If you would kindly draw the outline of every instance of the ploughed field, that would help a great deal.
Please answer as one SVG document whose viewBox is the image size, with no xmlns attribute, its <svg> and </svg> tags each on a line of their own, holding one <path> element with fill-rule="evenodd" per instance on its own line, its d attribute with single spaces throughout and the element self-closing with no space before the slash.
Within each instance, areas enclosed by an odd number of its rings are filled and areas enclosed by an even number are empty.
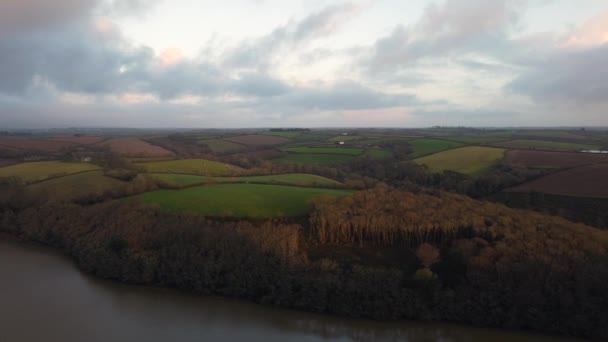
<svg viewBox="0 0 608 342">
<path fill-rule="evenodd" d="M 527 167 L 532 168 L 547 168 L 551 169 L 568 168 L 601 162 L 608 162 L 608 155 L 588 153 L 564 152 L 535 151 L 531 150 L 513 150 L 507 152 L 505 162 L 510 165 Z"/>
<path fill-rule="evenodd" d="M 132 137 L 126 137 L 124 138 L 115 138 L 99 143 L 99 145 L 108 147 L 115 152 L 125 156 L 140 157 L 165 157 L 174 156 L 175 153 L 159 146 L 153 145 L 141 139 Z"/>
<path fill-rule="evenodd" d="M 244 184 L 220 184 L 187 188 L 180 190 L 161 190 L 144 193 L 133 197 L 151 203 L 156 203 L 163 209 L 174 212 L 188 212 L 211 216 L 227 216 L 260 218 L 301 216 L 307 214 L 311 207 L 310 200 L 317 196 L 343 196 L 349 194 L 349 190 L 340 190 L 316 188 L 310 188 L 276 185 Z"/>
<path fill-rule="evenodd" d="M 514 140 L 491 144 L 494 146 L 510 149 L 518 149 L 539 150 L 562 151 L 568 151 L 591 150 L 598 149 L 601 147 L 597 145 L 566 142 L 561 142 L 541 140 L 531 140 L 521 139 L 519 140 Z"/>
</svg>

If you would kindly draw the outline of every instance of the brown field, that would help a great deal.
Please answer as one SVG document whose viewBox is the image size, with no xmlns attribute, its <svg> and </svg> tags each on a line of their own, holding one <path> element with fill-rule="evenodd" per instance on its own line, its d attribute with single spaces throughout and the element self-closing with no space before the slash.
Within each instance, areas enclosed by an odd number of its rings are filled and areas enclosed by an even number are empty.
<svg viewBox="0 0 608 342">
<path fill-rule="evenodd" d="M 540 178 L 507 190 L 509 192 L 528 192 L 533 191 L 559 195 L 585 197 L 608 197 L 608 163 L 599 163 L 580 167 L 559 172 Z"/>
<path fill-rule="evenodd" d="M 46 140 L 52 141 L 63 142 L 75 144 L 80 145 L 89 145 L 98 143 L 104 140 L 104 138 L 96 136 L 54 136 L 56 137 L 49 138 Z"/>
<path fill-rule="evenodd" d="M 9 138 L 7 139 L 0 139 L 0 145 L 18 150 L 32 150 L 46 152 L 57 152 L 66 147 L 73 146 L 73 144 L 68 142 L 58 141 L 43 140 L 33 139 L 13 139 Z"/>
<path fill-rule="evenodd" d="M 127 138 L 114 138 L 100 143 L 100 145 L 109 147 L 117 153 L 128 156 L 139 157 L 165 157 L 172 156 L 175 154 L 168 150 L 158 146 L 152 145 L 138 138 L 129 137 Z"/>
<path fill-rule="evenodd" d="M 4 167 L 12 165 L 19 163 L 19 161 L 11 159 L 0 159 L 0 167 Z"/>
<path fill-rule="evenodd" d="M 522 166 L 532 168 L 568 168 L 586 165 L 601 162 L 608 162 L 608 155 L 585 153 L 559 152 L 538 151 L 526 150 L 512 150 L 512 151 L 507 152 L 505 163 L 516 166 Z"/>
<path fill-rule="evenodd" d="M 259 135 L 244 135 L 240 136 L 225 138 L 225 140 L 241 144 L 248 145 L 277 145 L 285 143 L 290 141 L 289 139 L 277 136 Z"/>
</svg>

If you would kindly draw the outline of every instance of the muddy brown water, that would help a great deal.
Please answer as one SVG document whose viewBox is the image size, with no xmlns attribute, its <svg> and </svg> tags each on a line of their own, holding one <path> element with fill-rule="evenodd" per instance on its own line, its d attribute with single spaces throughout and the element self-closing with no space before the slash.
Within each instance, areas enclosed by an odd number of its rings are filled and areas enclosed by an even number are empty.
<svg viewBox="0 0 608 342">
<path fill-rule="evenodd" d="M 0 235 L 0 342 L 43 341 L 81 342 L 110 341 L 305 341 L 440 341 L 444 342 L 475 341 L 561 341 L 566 339 L 532 334 L 473 328 L 464 326 L 434 323 L 395 322 L 385 323 L 320 315 L 270 308 L 246 302 L 212 297 L 199 297 L 182 294 L 175 291 L 124 285 L 98 279 L 80 272 L 70 260 L 50 249 L 7 240 Z"/>
</svg>

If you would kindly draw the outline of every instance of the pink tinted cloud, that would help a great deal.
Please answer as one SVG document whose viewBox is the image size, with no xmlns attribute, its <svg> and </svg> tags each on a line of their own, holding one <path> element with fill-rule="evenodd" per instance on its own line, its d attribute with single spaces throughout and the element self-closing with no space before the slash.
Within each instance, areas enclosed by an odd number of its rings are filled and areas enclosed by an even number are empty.
<svg viewBox="0 0 608 342">
<path fill-rule="evenodd" d="M 582 26 L 575 30 L 567 36 L 565 41 L 564 46 L 569 47 L 582 48 L 586 48 L 601 45 L 608 42 L 608 10 L 597 15 L 585 22 Z"/>
<path fill-rule="evenodd" d="M 169 48 L 165 49 L 160 53 L 158 58 L 161 64 L 166 66 L 167 65 L 171 65 L 179 63 L 183 58 L 183 50 L 179 48 Z"/>
</svg>

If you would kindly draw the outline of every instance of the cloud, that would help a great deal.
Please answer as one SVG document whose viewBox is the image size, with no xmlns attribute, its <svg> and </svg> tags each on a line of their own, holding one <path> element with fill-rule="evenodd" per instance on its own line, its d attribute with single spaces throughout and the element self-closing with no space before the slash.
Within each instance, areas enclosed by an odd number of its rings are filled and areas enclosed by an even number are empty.
<svg viewBox="0 0 608 342">
<path fill-rule="evenodd" d="M 0 3 L 0 35 L 11 35 L 19 32 L 39 30 L 58 25 L 63 25 L 69 22 L 80 19 L 92 11 L 99 2 L 99 0 L 55 0 L 51 1 L 43 0 L 2 0 Z"/>
</svg>

